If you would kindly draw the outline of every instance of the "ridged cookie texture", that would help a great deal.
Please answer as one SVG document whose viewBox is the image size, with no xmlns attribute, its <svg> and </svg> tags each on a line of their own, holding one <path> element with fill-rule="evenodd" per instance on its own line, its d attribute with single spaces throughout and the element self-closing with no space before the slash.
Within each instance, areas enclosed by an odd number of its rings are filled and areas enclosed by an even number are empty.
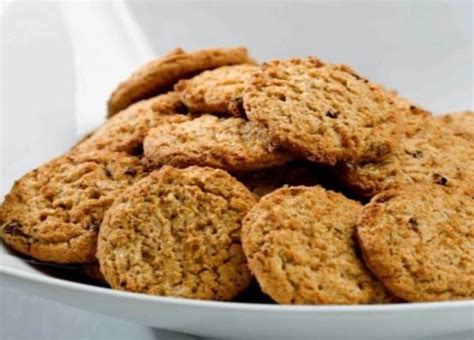
<svg viewBox="0 0 474 340">
<path fill-rule="evenodd" d="M 347 304 L 380 303 L 392 301 L 393 298 L 367 269 L 358 253 L 355 238 L 357 216 L 363 207 L 360 203 L 349 199 L 338 193 L 326 190 L 320 186 L 310 187 L 300 186 L 282 188 L 264 197 L 260 201 L 248 214 L 244 220 L 242 234 L 243 247 L 248 260 L 250 269 L 257 279 L 263 291 L 269 295 L 277 302 L 283 304 Z"/>
<path fill-rule="evenodd" d="M 272 145 L 266 130 L 254 123 L 247 121 L 242 118 L 232 117 L 221 118 L 207 114 L 186 122 L 164 124 L 150 131 L 144 142 L 144 151 L 147 162 L 153 166 L 170 165 L 178 167 L 184 167 L 193 165 L 214 167 L 233 172 L 256 170 L 284 164 L 293 158 L 291 154 Z"/>
<path fill-rule="evenodd" d="M 129 154 L 138 155 L 143 152 L 143 141 L 149 130 L 159 125 L 174 122 L 182 122 L 191 119 L 187 114 L 187 109 L 181 101 L 178 95 L 173 92 L 169 93 L 157 96 L 153 98 L 141 101 L 132 105 L 109 119 L 98 128 L 87 138 L 73 147 L 73 152 L 85 152 L 98 150 L 121 151 L 125 152 Z"/>
<path fill-rule="evenodd" d="M 453 130 L 455 134 L 463 137 L 468 140 L 472 143 L 474 143 L 474 111 L 465 111 L 461 112 L 451 113 L 438 118 L 449 128 Z"/>
<path fill-rule="evenodd" d="M 224 171 L 217 169 L 194 167 L 181 169 L 165 166 L 137 183 L 119 197 L 107 214 L 100 230 L 98 246 L 98 257 L 102 273 L 113 288 L 157 295 L 216 300 L 231 300 L 249 284 L 251 277 L 241 245 L 241 221 L 255 203 L 255 198 L 244 186 Z"/>
<path fill-rule="evenodd" d="M 456 188 L 469 192 L 474 192 L 474 144 L 456 133 L 438 118 L 433 118 L 430 113 L 413 106 L 411 112 L 405 116 L 405 127 L 404 137 L 399 147 L 391 154 L 376 162 L 370 162 L 359 164 L 343 164 L 340 168 L 340 175 L 343 181 L 356 192 L 365 197 L 371 197 L 378 193 L 390 188 L 411 185 L 415 183 L 433 183 L 444 186 Z"/>
<path fill-rule="evenodd" d="M 0 208 L 0 222 L 3 239 L 7 245 L 19 252 L 39 260 L 60 263 L 80 263 L 96 261 L 95 256 L 98 231 L 105 212 L 112 204 L 115 198 L 127 187 L 143 176 L 143 169 L 139 160 L 125 154 L 105 152 L 93 152 L 84 154 L 61 156 L 28 173 L 16 182 Z"/>
<path fill-rule="evenodd" d="M 189 108 L 191 112 L 225 114 L 238 117 L 240 116 L 245 117 L 242 95 L 247 82 L 252 74 L 259 69 L 256 65 L 242 64 L 240 65 L 224 66 L 216 69 L 204 72 L 190 79 L 182 80 L 176 84 L 174 88 L 180 95 L 182 100 Z"/>
<path fill-rule="evenodd" d="M 240 47 L 234 48 L 225 48 L 205 49 L 192 52 L 187 52 L 180 48 L 171 51 L 163 57 L 150 62 L 139 69 L 117 87 L 112 94 L 108 102 L 108 115 L 109 117 L 124 109 L 135 102 L 169 91 L 175 83 L 182 79 L 190 77 L 202 71 L 228 65 L 250 63 L 255 62 L 248 56 L 247 49 Z"/>
<path fill-rule="evenodd" d="M 303 59 L 293 59 L 285 61 L 272 61 L 263 64 L 260 70 L 252 76 L 244 92 L 244 107 L 249 119 L 267 127 L 274 142 L 316 162 L 333 165 L 340 161 L 360 161 L 377 159 L 395 149 L 399 142 L 402 124 L 399 104 L 393 94 L 359 76 L 346 65 L 327 64 L 313 57 Z"/>
<path fill-rule="evenodd" d="M 465 299 L 474 299 L 474 198 L 433 184 L 411 185 L 390 190 L 375 196 L 369 204 L 363 208 L 358 224 L 358 237 L 362 252 L 368 266 L 372 271 L 392 293 L 408 301 L 431 301 Z"/>
</svg>

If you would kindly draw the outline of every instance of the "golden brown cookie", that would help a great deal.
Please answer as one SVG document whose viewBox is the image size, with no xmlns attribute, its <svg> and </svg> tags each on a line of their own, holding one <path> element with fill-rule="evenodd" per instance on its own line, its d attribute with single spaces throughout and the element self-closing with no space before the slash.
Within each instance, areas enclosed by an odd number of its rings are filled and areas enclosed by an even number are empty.
<svg viewBox="0 0 474 340">
<path fill-rule="evenodd" d="M 346 65 L 327 64 L 313 57 L 303 59 L 293 59 L 286 61 L 273 61 L 263 64 L 260 71 L 252 76 L 244 93 L 244 108 L 250 120 L 258 122 L 266 126 L 273 141 L 316 162 L 333 165 L 338 161 L 357 161 L 377 159 L 395 149 L 399 142 L 401 129 L 400 108 L 393 94 L 359 76 Z"/>
<path fill-rule="evenodd" d="M 370 162 L 359 164 L 343 164 L 339 170 L 342 180 L 356 192 L 365 197 L 370 197 L 389 188 L 410 185 L 417 183 L 434 183 L 444 186 L 474 191 L 474 145 L 454 133 L 452 129 L 445 127 L 441 120 L 433 118 L 428 112 L 412 107 L 411 113 L 406 115 L 405 120 L 406 129 L 401 144 L 396 151 L 377 162 Z"/>
<path fill-rule="evenodd" d="M 370 203 L 364 207 L 358 221 L 358 238 L 366 263 L 371 270 L 392 293 L 408 301 L 430 301 L 468 299 L 474 299 L 474 197 L 470 197 L 433 184 L 411 185 L 387 191 L 374 197 Z"/>
<path fill-rule="evenodd" d="M 243 222 L 242 237 L 243 246 L 251 271 L 256 277 L 263 291 L 269 295 L 277 302 L 283 304 L 354 304 L 390 302 L 392 298 L 366 268 L 358 253 L 354 239 L 357 216 L 362 207 L 361 203 L 349 199 L 338 193 L 326 190 L 320 186 L 310 187 L 300 186 L 282 188 L 264 197 L 260 201 L 248 214 Z"/>
<path fill-rule="evenodd" d="M 231 300 L 249 284 L 251 278 L 241 246 L 240 236 L 242 219 L 255 203 L 255 198 L 243 185 L 222 170 L 208 168 L 192 167 L 181 169 L 165 166 L 161 170 L 153 172 L 121 195 L 106 215 L 100 231 L 98 247 L 98 257 L 102 272 L 112 288 L 157 295 L 216 300 Z"/>
<path fill-rule="evenodd" d="M 224 66 L 216 69 L 204 72 L 188 80 L 182 80 L 177 83 L 174 88 L 180 95 L 182 100 L 189 108 L 193 112 L 226 114 L 238 117 L 245 116 L 243 105 L 242 94 L 247 82 L 252 74 L 259 69 L 256 65 L 242 64 L 240 65 Z"/>
<path fill-rule="evenodd" d="M 447 127 L 452 129 L 455 134 L 463 137 L 468 140 L 472 143 L 474 143 L 474 111 L 464 111 L 462 112 L 453 113 L 438 117 Z"/>
<path fill-rule="evenodd" d="M 108 102 L 108 115 L 109 117 L 122 110 L 137 101 L 148 98 L 167 91 L 171 89 L 176 82 L 182 79 L 190 77 L 202 71 L 215 68 L 226 65 L 253 63 L 253 60 L 249 57 L 245 48 L 238 47 L 236 48 L 225 48 L 207 49 L 191 52 L 187 52 L 179 48 L 173 50 L 163 57 L 144 65 L 118 86 L 112 94 Z"/>
<path fill-rule="evenodd" d="M 167 164 L 179 167 L 184 167 L 192 165 L 207 166 L 224 169 L 231 172 L 256 170 L 284 164 L 294 157 L 289 153 L 271 145 L 266 129 L 238 117 L 221 118 L 211 115 L 203 115 L 190 121 L 176 123 L 164 124 L 150 131 L 144 142 L 144 151 L 146 159 L 151 165 L 158 166 Z"/>
<path fill-rule="evenodd" d="M 186 115 L 187 109 L 181 101 L 176 93 L 170 91 L 169 93 L 136 103 L 109 119 L 86 139 L 73 148 L 74 152 L 84 152 L 98 150 L 121 151 L 135 155 L 143 153 L 143 140 L 150 129 L 165 123 L 180 122 L 192 119 Z"/>
<path fill-rule="evenodd" d="M 143 172 L 140 161 L 133 157 L 118 153 L 102 152 L 91 152 L 91 153 L 61 156 L 30 172 L 17 181 L 3 203 L 0 210 L 0 222 L 3 239 L 7 245 L 19 252 L 39 260 L 60 263 L 81 263 L 95 261 L 97 233 L 105 212 L 119 193 L 142 176 Z"/>
</svg>

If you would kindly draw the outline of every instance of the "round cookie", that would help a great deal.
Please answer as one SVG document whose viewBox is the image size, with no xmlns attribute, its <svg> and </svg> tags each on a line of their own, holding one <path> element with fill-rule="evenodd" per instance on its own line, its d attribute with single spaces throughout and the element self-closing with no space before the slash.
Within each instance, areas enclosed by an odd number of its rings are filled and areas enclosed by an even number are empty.
<svg viewBox="0 0 474 340">
<path fill-rule="evenodd" d="M 7 245 L 19 252 L 39 260 L 58 263 L 81 263 L 95 261 L 97 236 L 104 214 L 119 193 L 142 176 L 143 170 L 140 161 L 133 157 L 118 153 L 102 152 L 91 152 L 91 153 L 61 156 L 30 172 L 16 182 L 0 208 L 0 222 L 3 239 Z"/>
<path fill-rule="evenodd" d="M 446 127 L 440 119 L 434 118 L 427 112 L 412 106 L 411 113 L 405 116 L 406 129 L 399 148 L 391 154 L 376 162 L 370 162 L 359 164 L 342 164 L 339 169 L 339 175 L 344 183 L 350 187 L 361 196 L 370 197 L 389 188 L 410 185 L 414 183 L 433 183 L 466 191 L 474 192 L 474 145 L 462 137 L 455 134 L 452 129 Z"/>
<path fill-rule="evenodd" d="M 216 300 L 231 300 L 249 284 L 251 277 L 241 245 L 240 236 L 242 219 L 255 203 L 255 198 L 244 186 L 224 171 L 217 169 L 194 167 L 180 169 L 165 166 L 137 183 L 122 194 L 107 213 L 100 230 L 97 254 L 102 272 L 112 288 L 157 295 Z"/>
<path fill-rule="evenodd" d="M 225 48 L 207 49 L 191 52 L 187 52 L 179 48 L 171 51 L 163 57 L 148 63 L 136 71 L 125 81 L 119 84 L 112 94 L 108 102 L 108 115 L 109 117 L 122 110 L 135 102 L 139 101 L 170 90 L 175 83 L 181 79 L 190 77 L 202 71 L 215 68 L 226 65 L 249 63 L 254 63 L 249 57 L 245 48 L 240 47 L 236 48 Z"/>
<path fill-rule="evenodd" d="M 375 196 L 369 204 L 364 207 L 358 221 L 357 234 L 364 258 L 369 268 L 393 294 L 408 301 L 432 301 L 466 299 L 474 299 L 474 197 L 470 197 L 436 185 L 426 184 L 422 185 L 412 185 L 390 190 Z"/>
<path fill-rule="evenodd" d="M 238 117 L 240 116 L 245 117 L 242 96 L 245 86 L 251 75 L 259 69 L 256 65 L 242 64 L 240 65 L 224 66 L 216 69 L 204 72 L 188 80 L 182 80 L 177 83 L 174 88 L 180 95 L 182 100 L 189 108 L 193 112 L 200 112 L 226 114 Z"/>
<path fill-rule="evenodd" d="M 203 115 L 190 121 L 166 124 L 159 126 L 151 131 L 145 139 L 144 144 L 144 151 L 147 161 L 154 166 L 159 166 L 167 164 L 179 167 L 184 167 L 192 165 L 207 166 L 224 169 L 231 172 L 256 170 L 284 164 L 294 157 L 289 153 L 271 145 L 270 140 L 265 129 L 253 123 L 237 117 L 221 118 L 211 115 Z"/>
<path fill-rule="evenodd" d="M 357 217 L 362 207 L 361 203 L 349 199 L 338 193 L 326 190 L 320 186 L 310 187 L 284 187 L 264 197 L 260 201 L 247 215 L 243 223 L 242 238 L 243 247 L 251 270 L 256 277 L 263 291 L 269 295 L 277 302 L 283 304 L 355 304 L 391 302 L 392 298 L 366 268 L 358 253 L 354 238 Z"/>
<path fill-rule="evenodd" d="M 460 112 L 448 114 L 440 117 L 439 118 L 447 127 L 453 130 L 455 134 L 460 136 L 470 141 L 471 143 L 474 142 L 474 111 L 463 111 L 465 112 Z"/>
<path fill-rule="evenodd" d="M 244 92 L 244 108 L 250 120 L 258 122 L 267 127 L 274 142 L 316 162 L 332 165 L 339 161 L 360 161 L 377 159 L 395 149 L 399 142 L 401 129 L 400 106 L 393 94 L 359 76 L 346 65 L 327 64 L 313 57 L 303 59 L 293 59 L 286 61 L 273 61 L 263 64 L 260 70 L 252 76 Z"/>
<path fill-rule="evenodd" d="M 85 152 L 97 150 L 122 151 L 134 155 L 140 155 L 143 151 L 143 140 L 150 129 L 165 123 L 178 122 L 183 122 L 192 118 L 184 114 L 188 111 L 177 94 L 173 92 L 168 93 L 136 103 L 107 120 L 104 124 L 97 129 L 87 138 L 73 147 L 73 152 Z"/>
</svg>

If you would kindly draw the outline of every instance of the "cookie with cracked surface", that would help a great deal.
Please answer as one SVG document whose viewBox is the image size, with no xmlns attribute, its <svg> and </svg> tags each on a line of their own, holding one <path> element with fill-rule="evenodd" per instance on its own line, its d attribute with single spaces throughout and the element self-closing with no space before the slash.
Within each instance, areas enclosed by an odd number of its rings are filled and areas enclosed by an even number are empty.
<svg viewBox="0 0 474 340">
<path fill-rule="evenodd" d="M 452 129 L 447 128 L 441 120 L 434 118 L 427 112 L 418 108 L 412 107 L 411 113 L 405 116 L 405 133 L 400 145 L 393 153 L 376 162 L 370 162 L 359 164 L 342 164 L 339 169 L 339 175 L 344 183 L 362 196 L 371 197 L 378 193 L 390 188 L 418 183 L 433 183 L 462 190 L 474 192 L 474 147 L 472 143 L 454 133 Z"/>
<path fill-rule="evenodd" d="M 393 94 L 359 76 L 351 69 L 344 65 L 328 64 L 312 57 L 302 59 L 293 59 L 285 61 L 273 61 L 262 64 L 261 70 L 252 75 L 244 92 L 244 108 L 250 120 L 258 122 L 267 127 L 274 142 L 316 162 L 332 165 L 339 161 L 351 161 L 374 160 L 392 151 L 399 143 L 402 123 L 399 104 Z"/>
<path fill-rule="evenodd" d="M 171 89 L 175 83 L 182 79 L 188 78 L 205 70 L 212 69 L 227 65 L 250 63 L 255 63 L 249 56 L 246 49 L 241 47 L 236 48 L 225 48 L 205 49 L 191 52 L 187 52 L 180 48 L 173 50 L 163 57 L 150 62 L 143 66 L 134 73 L 125 81 L 119 84 L 112 94 L 108 102 L 108 116 L 110 117 L 137 101 L 151 97 L 167 91 Z"/>
<path fill-rule="evenodd" d="M 354 304 L 391 302 L 393 298 L 367 269 L 357 251 L 355 238 L 357 216 L 362 208 L 361 203 L 349 199 L 338 193 L 326 190 L 320 186 L 310 187 L 300 186 L 282 188 L 262 198 L 244 219 L 242 231 L 242 243 L 251 270 L 257 279 L 263 291 L 280 304 Z"/>
<path fill-rule="evenodd" d="M 370 203 L 364 207 L 358 220 L 357 235 L 365 261 L 371 270 L 393 294 L 408 301 L 432 301 L 466 299 L 474 299 L 474 198 L 433 184 L 425 184 L 410 186 L 389 190 L 374 197 Z"/>
<path fill-rule="evenodd" d="M 86 139 L 73 148 L 73 152 L 85 152 L 97 150 L 122 151 L 134 155 L 140 155 L 143 151 L 143 140 L 150 129 L 165 123 L 186 121 L 192 119 L 184 113 L 188 111 L 177 94 L 173 92 L 168 93 L 136 103 L 107 120 Z"/>
<path fill-rule="evenodd" d="M 241 245 L 240 236 L 242 219 L 255 203 L 255 198 L 242 184 L 222 170 L 209 168 L 195 167 L 181 169 L 165 166 L 135 184 L 120 196 L 106 215 L 99 234 L 98 255 L 102 273 L 113 288 L 157 295 L 216 300 L 231 300 L 249 284 L 251 277 Z"/>
<path fill-rule="evenodd" d="M 470 141 L 474 144 L 474 111 L 462 111 L 464 112 L 451 113 L 438 118 L 449 128 L 453 130 L 455 134 L 461 136 Z"/>
<path fill-rule="evenodd" d="M 266 129 L 262 128 L 256 124 L 237 117 L 230 117 L 222 118 L 206 114 L 189 121 L 161 125 L 151 131 L 145 139 L 144 144 L 144 153 L 147 160 L 152 166 L 170 165 L 178 167 L 185 167 L 193 165 L 216 167 L 232 172 L 256 170 L 284 164 L 293 158 L 291 154 L 273 146 L 270 141 Z"/>
<path fill-rule="evenodd" d="M 190 79 L 179 81 L 174 88 L 180 95 L 182 100 L 189 108 L 192 112 L 226 114 L 238 117 L 240 116 L 245 117 L 243 106 L 242 94 L 247 82 L 252 74 L 259 69 L 256 65 L 242 64 L 240 65 L 224 66 L 216 69 L 204 72 Z"/>
<path fill-rule="evenodd" d="M 137 159 L 124 154 L 104 152 L 93 152 L 84 154 L 61 156 L 28 173 L 16 182 L 0 208 L 0 222 L 3 239 L 8 246 L 19 252 L 42 261 L 58 263 L 81 263 L 95 261 L 96 246 L 98 230 L 104 214 L 119 193 L 143 175 L 142 163 Z"/>
</svg>

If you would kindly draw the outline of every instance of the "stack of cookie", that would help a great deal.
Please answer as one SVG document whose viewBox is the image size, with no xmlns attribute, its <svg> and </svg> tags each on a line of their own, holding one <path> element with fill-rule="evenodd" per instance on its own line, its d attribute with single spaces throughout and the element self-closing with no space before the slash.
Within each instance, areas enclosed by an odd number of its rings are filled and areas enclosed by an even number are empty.
<svg viewBox="0 0 474 340">
<path fill-rule="evenodd" d="M 47 263 L 76 264 L 87 274 L 117 289 L 164 296 L 233 301 L 254 280 L 273 301 L 284 304 L 356 304 L 446 300 L 474 298 L 474 116 L 472 111 L 437 117 L 363 77 L 345 65 L 327 63 L 312 57 L 256 64 L 243 47 L 186 52 L 179 48 L 144 66 L 116 88 L 108 103 L 108 119 L 65 154 L 44 164 L 17 180 L 0 208 L 0 220 L 3 242 L 19 253 Z"/>
</svg>

